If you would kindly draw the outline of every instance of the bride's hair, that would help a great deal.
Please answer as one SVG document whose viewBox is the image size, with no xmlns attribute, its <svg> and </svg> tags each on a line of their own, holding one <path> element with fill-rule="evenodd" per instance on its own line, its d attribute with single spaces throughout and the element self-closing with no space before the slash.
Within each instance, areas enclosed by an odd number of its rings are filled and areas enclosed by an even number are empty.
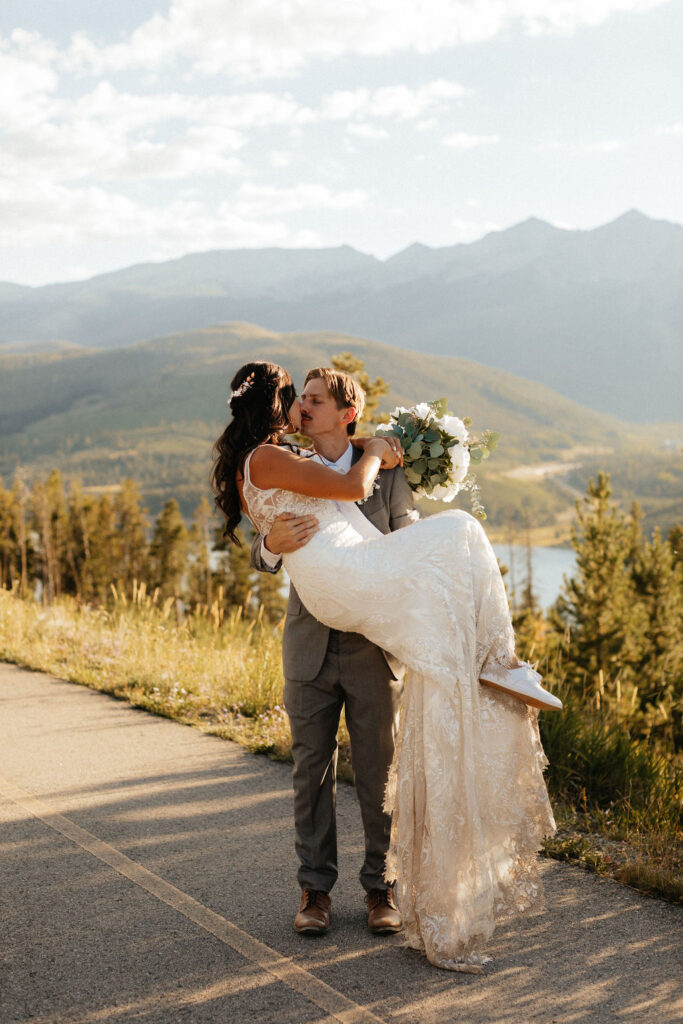
<svg viewBox="0 0 683 1024">
<path fill-rule="evenodd" d="M 232 392 L 228 403 L 233 417 L 214 445 L 214 461 L 211 478 L 216 505 L 226 517 L 225 533 L 235 545 L 240 543 L 235 531 L 242 514 L 236 479 L 238 473 L 242 474 L 246 455 L 258 445 L 274 441 L 286 431 L 289 425 L 289 411 L 296 397 L 296 391 L 290 376 L 281 366 L 264 361 L 254 361 L 243 365 L 237 372 L 231 382 Z"/>
</svg>

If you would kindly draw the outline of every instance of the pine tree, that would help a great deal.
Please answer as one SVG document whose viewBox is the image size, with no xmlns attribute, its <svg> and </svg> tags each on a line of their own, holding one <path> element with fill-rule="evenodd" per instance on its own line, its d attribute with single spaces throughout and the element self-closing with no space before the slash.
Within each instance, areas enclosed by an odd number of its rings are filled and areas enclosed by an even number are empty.
<svg viewBox="0 0 683 1024">
<path fill-rule="evenodd" d="M 113 503 L 116 529 L 115 560 L 112 572 L 112 579 L 125 593 L 131 593 L 134 581 L 148 581 L 149 567 L 148 561 L 149 553 L 147 509 L 142 507 L 139 488 L 131 479 L 127 478 L 122 481 Z"/>
<path fill-rule="evenodd" d="M 12 486 L 12 498 L 11 511 L 13 524 L 12 530 L 17 552 L 12 581 L 18 580 L 19 592 L 22 597 L 28 593 L 29 580 L 33 574 L 33 568 L 36 555 L 29 535 L 28 520 L 29 491 L 24 481 L 21 469 L 17 469 Z"/>
<path fill-rule="evenodd" d="M 245 615 L 249 614 L 252 609 L 250 596 L 254 589 L 254 575 L 250 563 L 250 549 L 241 530 L 235 532 L 241 542 L 239 546 L 231 543 L 223 534 L 222 527 L 218 526 L 215 531 L 214 554 L 217 564 L 214 576 L 214 587 L 222 589 L 224 608 L 242 607 Z"/>
<path fill-rule="evenodd" d="M 162 599 L 175 596 L 180 596 L 186 568 L 186 560 L 188 548 L 188 532 L 181 515 L 178 503 L 175 499 L 170 499 L 164 506 L 155 523 L 149 555 L 150 559 L 151 585 L 159 589 Z"/>
<path fill-rule="evenodd" d="M 34 486 L 31 497 L 32 515 L 32 524 L 39 538 L 39 551 L 41 559 L 43 590 L 44 599 L 49 602 L 62 593 L 62 583 L 66 560 L 67 510 L 61 475 L 55 469 L 45 481 L 38 481 Z"/>
<path fill-rule="evenodd" d="M 188 583 L 188 599 L 191 604 L 201 603 L 210 606 L 213 599 L 213 593 L 211 563 L 211 545 L 213 514 L 211 504 L 205 496 L 201 500 L 195 511 L 189 534 Z"/>
<path fill-rule="evenodd" d="M 674 559 L 677 564 L 683 565 L 683 525 L 677 523 L 668 531 L 667 541 L 672 551 Z"/>
<path fill-rule="evenodd" d="M 609 684 L 619 677 L 623 681 L 633 681 L 641 657 L 645 627 L 645 614 L 635 599 L 631 570 L 634 548 L 634 525 L 611 502 L 609 475 L 600 472 L 596 482 L 591 478 L 586 496 L 576 503 L 578 524 L 572 528 L 572 543 L 577 559 L 576 574 L 565 583 L 552 613 L 552 620 L 561 634 L 569 627 L 569 640 L 565 647 L 565 668 L 576 683 L 588 678 L 595 682 L 600 678 Z"/>
<path fill-rule="evenodd" d="M 117 537 L 115 512 L 112 501 L 108 495 L 103 495 L 98 501 L 94 502 L 92 508 L 94 527 L 91 534 L 90 549 L 89 580 L 92 599 L 102 603 L 106 602 L 114 576 Z"/>
<path fill-rule="evenodd" d="M 93 499 L 84 497 L 80 480 L 73 479 L 70 483 L 70 490 L 67 508 L 67 522 L 65 544 L 65 568 L 63 584 L 65 592 L 74 594 L 81 600 L 90 601 L 94 595 L 90 573 L 90 546 L 91 534 L 94 528 Z"/>
<path fill-rule="evenodd" d="M 0 479 L 0 587 L 11 587 L 13 575 L 13 570 L 16 560 L 16 545 L 13 533 L 12 492 L 4 488 L 1 476 Z"/>
<path fill-rule="evenodd" d="M 661 538 L 660 532 L 656 529 L 651 541 L 642 545 L 634 561 L 632 575 L 637 601 L 645 613 L 646 623 L 640 660 L 636 668 L 638 681 L 639 704 L 644 714 L 646 732 L 655 734 L 675 748 L 679 747 L 683 736 L 681 716 L 683 709 L 683 565 L 676 563 L 672 547 Z"/>
</svg>

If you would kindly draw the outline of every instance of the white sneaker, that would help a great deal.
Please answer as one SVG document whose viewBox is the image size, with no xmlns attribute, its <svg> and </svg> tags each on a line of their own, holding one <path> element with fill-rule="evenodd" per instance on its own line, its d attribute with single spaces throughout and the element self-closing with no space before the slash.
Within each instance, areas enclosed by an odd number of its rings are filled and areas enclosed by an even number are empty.
<svg viewBox="0 0 683 1024">
<path fill-rule="evenodd" d="M 546 710 L 561 710 L 563 705 L 560 699 L 541 687 L 541 676 L 527 663 L 523 663 L 519 666 L 514 668 L 506 668 L 494 662 L 485 664 L 480 677 L 480 682 L 505 692 L 529 705 Z"/>
</svg>

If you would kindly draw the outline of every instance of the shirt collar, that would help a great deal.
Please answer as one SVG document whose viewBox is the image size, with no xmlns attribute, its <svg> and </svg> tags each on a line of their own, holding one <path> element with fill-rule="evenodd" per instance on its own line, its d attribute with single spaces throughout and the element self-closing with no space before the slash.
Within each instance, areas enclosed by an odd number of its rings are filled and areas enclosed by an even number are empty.
<svg viewBox="0 0 683 1024">
<path fill-rule="evenodd" d="M 353 448 L 350 442 L 347 447 L 338 460 L 334 461 L 327 459 L 321 455 L 319 456 L 324 463 L 326 465 L 339 472 L 346 472 L 351 468 L 352 462 Z"/>
</svg>

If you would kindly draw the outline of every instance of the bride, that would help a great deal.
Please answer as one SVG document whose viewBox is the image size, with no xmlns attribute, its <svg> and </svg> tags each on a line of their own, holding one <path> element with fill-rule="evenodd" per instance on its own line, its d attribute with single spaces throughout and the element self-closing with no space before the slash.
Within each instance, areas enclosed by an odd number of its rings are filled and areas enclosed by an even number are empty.
<svg viewBox="0 0 683 1024">
<path fill-rule="evenodd" d="M 483 951 L 498 919 L 530 909 L 540 893 L 537 854 L 543 837 L 556 828 L 542 774 L 547 762 L 540 743 L 536 710 L 514 697 L 479 683 L 487 678 L 512 692 L 504 676 L 525 671 L 519 668 L 505 590 L 495 556 L 480 524 L 463 510 L 448 511 L 419 521 L 402 530 L 382 536 L 353 503 L 369 493 L 383 460 L 392 458 L 386 439 L 367 439 L 362 456 L 345 475 L 308 456 L 302 457 L 278 444 L 282 438 L 300 428 L 299 405 L 290 375 L 280 366 L 252 361 L 236 372 L 230 404 L 234 416 L 217 442 L 212 481 L 217 504 L 226 518 L 226 534 L 237 543 L 235 531 L 244 510 L 257 531 L 265 536 L 280 513 L 315 514 L 320 526 L 306 545 L 284 556 L 283 562 L 306 608 L 330 628 L 359 633 L 403 662 L 407 667 L 399 736 L 386 794 L 386 811 L 392 814 L 392 835 L 385 876 L 395 880 L 408 946 L 424 951 L 431 963 L 450 970 L 476 972 L 490 959 Z"/>
</svg>

